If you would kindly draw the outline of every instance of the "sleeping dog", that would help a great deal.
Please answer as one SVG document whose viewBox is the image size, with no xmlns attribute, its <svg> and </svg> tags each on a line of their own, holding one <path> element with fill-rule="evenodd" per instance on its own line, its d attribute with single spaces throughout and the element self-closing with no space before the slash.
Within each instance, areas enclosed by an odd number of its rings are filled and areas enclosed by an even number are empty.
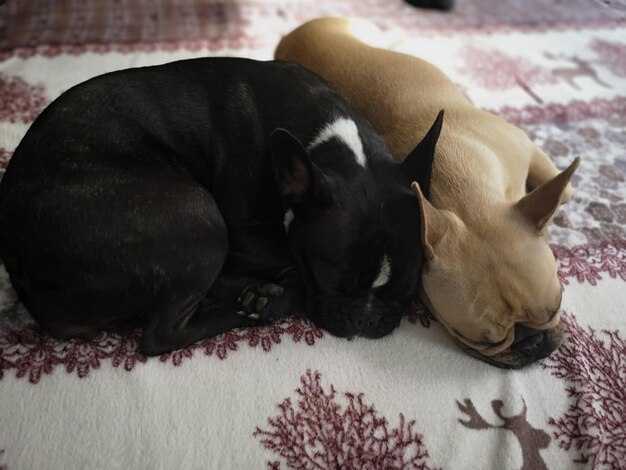
<svg viewBox="0 0 626 470">
<path fill-rule="evenodd" d="M 318 73 L 342 90 L 382 135 L 394 156 L 400 159 L 430 127 L 429 116 L 441 108 L 446 109 L 446 119 L 432 169 L 431 197 L 427 198 L 419 182 L 414 187 L 422 208 L 422 234 L 414 242 L 423 244 L 425 254 L 421 298 L 467 353 L 499 367 L 520 368 L 548 355 L 560 345 L 563 335 L 559 312 L 562 292 L 557 275 L 557 264 L 548 244 L 547 227 L 560 204 L 571 199 L 572 189 L 569 182 L 579 162 L 578 158 L 561 173 L 545 153 L 532 142 L 523 131 L 500 118 L 474 107 L 454 84 L 436 67 L 416 57 L 368 46 L 353 35 L 352 27 L 358 24 L 342 18 L 320 18 L 306 23 L 284 37 L 276 49 L 275 58 L 296 62 Z"/>
<path fill-rule="evenodd" d="M 336 335 L 378 337 L 390 332 L 398 323 L 406 302 L 418 287 L 422 253 L 413 242 L 419 235 L 419 206 L 409 187 L 414 179 L 427 188 L 432 157 L 441 126 L 441 114 L 426 137 L 401 164 L 395 162 L 381 138 L 343 96 L 320 77 L 295 64 L 228 58 L 205 58 L 115 72 L 91 79 L 65 92 L 37 118 L 17 148 L 0 185 L 0 253 L 18 295 L 34 318 L 56 338 L 90 337 L 102 329 L 139 325 L 144 327 L 139 350 L 150 356 L 178 349 L 231 328 L 264 324 L 304 307 L 316 323 Z"/>
</svg>

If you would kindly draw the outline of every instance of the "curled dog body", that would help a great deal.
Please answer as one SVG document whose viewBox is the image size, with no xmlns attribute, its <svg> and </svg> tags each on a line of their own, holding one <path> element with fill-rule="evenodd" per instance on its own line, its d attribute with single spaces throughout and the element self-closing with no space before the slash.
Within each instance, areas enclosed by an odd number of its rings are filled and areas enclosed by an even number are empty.
<svg viewBox="0 0 626 470">
<path fill-rule="evenodd" d="M 419 283 L 419 273 L 412 268 L 422 261 L 422 249 L 412 249 L 410 265 L 397 258 L 397 235 L 384 224 L 388 213 L 403 212 L 405 233 L 419 234 L 419 206 L 409 188 L 412 179 L 422 180 L 420 170 L 431 161 L 436 139 L 416 147 L 403 165 L 395 162 L 379 135 L 339 92 L 318 76 L 294 64 L 227 58 L 189 60 L 110 73 L 77 85 L 59 97 L 35 121 L 16 150 L 0 185 L 0 254 L 20 299 L 34 318 L 56 338 L 90 337 L 102 329 L 143 326 L 140 350 L 148 356 L 167 352 L 236 327 L 264 324 L 308 307 L 307 299 L 333 296 L 338 304 L 358 303 L 361 309 L 337 319 L 347 308 L 308 311 L 322 326 L 339 335 L 370 335 L 369 330 L 390 331 L 399 321 L 398 311 Z M 372 287 L 386 256 L 392 272 L 382 286 Z"/>
</svg>

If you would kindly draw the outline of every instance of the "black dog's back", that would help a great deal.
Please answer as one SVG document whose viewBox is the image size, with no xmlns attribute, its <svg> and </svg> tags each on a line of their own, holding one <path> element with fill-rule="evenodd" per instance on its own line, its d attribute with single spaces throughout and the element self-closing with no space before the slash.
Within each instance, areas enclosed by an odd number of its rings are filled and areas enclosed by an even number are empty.
<svg viewBox="0 0 626 470">
<path fill-rule="evenodd" d="M 15 152 L 0 186 L 0 252 L 18 294 L 32 315 L 51 332 L 59 337 L 88 336 L 100 329 L 115 326 L 128 319 L 156 315 L 162 310 L 191 309 L 210 289 L 224 265 L 229 247 L 229 233 L 234 268 L 245 266 L 251 271 L 292 265 L 283 227 L 283 209 L 278 192 L 267 183 L 275 180 L 267 144 L 271 129 L 292 124 L 293 115 L 298 113 L 300 138 L 309 138 L 326 116 L 308 116 L 295 112 L 313 98 L 301 86 L 319 87 L 321 92 L 315 98 L 323 114 L 323 100 L 333 100 L 335 93 L 314 75 L 295 65 L 224 58 L 192 60 L 110 73 L 75 86 L 50 105 L 33 124 Z M 271 237 L 246 237 L 244 226 L 257 224 L 259 215 L 270 222 Z"/>
<path fill-rule="evenodd" d="M 81 191 L 107 193 L 113 189 L 112 184 L 123 179 L 127 168 L 136 168 L 140 173 L 145 168 L 189 178 L 208 190 L 220 208 L 227 226 L 241 226 L 252 223 L 259 215 L 282 228 L 283 210 L 278 192 L 266 184 L 274 179 L 267 138 L 275 128 L 287 128 L 306 145 L 322 124 L 342 115 L 352 117 L 361 126 L 370 126 L 347 102 L 345 98 L 319 77 L 297 65 L 279 61 L 263 62 L 232 58 L 211 58 L 180 61 L 159 66 L 145 67 L 114 72 L 89 80 L 69 90 L 50 105 L 33 124 L 16 150 L 9 166 L 5 181 L 0 188 L 0 205 L 9 189 L 19 185 L 26 192 L 27 182 L 35 177 L 33 192 L 44 199 L 43 193 L 76 184 L 72 191 L 77 197 Z M 229 262 L 237 268 L 254 261 L 245 252 L 254 251 L 257 257 L 269 248 L 264 246 L 248 246 L 250 241 L 231 240 L 241 245 L 235 251 L 244 253 L 240 259 L 234 258 Z M 117 174 L 117 165 L 123 165 L 122 175 Z M 16 209 L 17 201 L 8 205 Z M 271 260 L 257 261 L 261 265 Z"/>
<path fill-rule="evenodd" d="M 231 58 L 213 58 L 180 61 L 163 65 L 123 70 L 99 76 L 73 87 L 52 103 L 33 124 L 15 152 L 9 179 L 17 177 L 20 164 L 37 165 L 43 172 L 50 166 L 55 169 L 67 158 L 73 160 L 79 153 L 84 159 L 123 158 L 153 161 L 165 158 L 205 177 L 212 176 L 203 156 L 208 151 L 220 151 L 237 148 L 248 140 L 256 146 L 257 153 L 266 146 L 269 133 L 277 127 L 291 128 L 298 139 L 306 143 L 323 122 L 330 120 L 337 112 L 362 120 L 347 103 L 345 98 L 312 73 L 294 64 L 279 61 L 265 62 Z M 303 116 L 299 109 L 316 109 L 314 114 Z M 21 154 L 29 154 L 27 163 Z M 54 154 L 54 162 L 47 158 Z"/>
</svg>

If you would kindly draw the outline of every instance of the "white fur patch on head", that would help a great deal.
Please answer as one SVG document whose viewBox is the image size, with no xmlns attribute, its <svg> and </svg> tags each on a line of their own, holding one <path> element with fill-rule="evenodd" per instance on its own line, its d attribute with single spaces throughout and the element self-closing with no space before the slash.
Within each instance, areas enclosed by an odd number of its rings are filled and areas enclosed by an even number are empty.
<svg viewBox="0 0 626 470">
<path fill-rule="evenodd" d="M 285 231 L 288 235 L 290 227 L 290 226 L 294 218 L 294 214 L 292 210 L 293 209 L 288 209 L 285 213 L 283 223 L 284 223 Z"/>
<path fill-rule="evenodd" d="M 374 288 L 379 287 L 385 284 L 389 281 L 391 270 L 389 260 L 386 254 L 385 254 L 381 263 L 378 274 L 374 282 L 371 287 Z"/>
<path fill-rule="evenodd" d="M 350 148 L 354 154 L 357 162 L 362 167 L 366 167 L 366 160 L 361 139 L 360 139 L 357 127 L 353 120 L 345 118 L 340 118 L 326 125 L 309 145 L 308 150 L 333 138 L 337 138 Z"/>
</svg>

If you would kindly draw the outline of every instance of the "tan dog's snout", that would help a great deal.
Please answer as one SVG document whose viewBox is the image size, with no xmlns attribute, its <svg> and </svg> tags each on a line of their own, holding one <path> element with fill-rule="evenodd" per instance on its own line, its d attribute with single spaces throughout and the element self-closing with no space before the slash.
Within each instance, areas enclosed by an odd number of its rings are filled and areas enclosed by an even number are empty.
<svg viewBox="0 0 626 470">
<path fill-rule="evenodd" d="M 488 362 L 493 363 L 514 357 L 517 362 L 499 365 L 510 367 L 520 367 L 548 354 L 559 345 L 550 331 L 559 327 L 562 288 L 558 280 L 556 262 L 545 237 L 546 228 L 568 191 L 570 181 L 579 163 L 577 157 L 569 167 L 533 190 L 518 201 L 492 208 L 489 214 L 482 213 L 478 210 L 475 218 L 468 216 L 461 219 L 450 211 L 436 208 L 426 199 L 417 183 L 411 185 L 419 202 L 422 229 L 421 238 L 426 260 L 422 273 L 422 298 L 431 311 L 450 332 L 466 351 L 472 350 L 475 357 L 489 358 Z"/>
</svg>

